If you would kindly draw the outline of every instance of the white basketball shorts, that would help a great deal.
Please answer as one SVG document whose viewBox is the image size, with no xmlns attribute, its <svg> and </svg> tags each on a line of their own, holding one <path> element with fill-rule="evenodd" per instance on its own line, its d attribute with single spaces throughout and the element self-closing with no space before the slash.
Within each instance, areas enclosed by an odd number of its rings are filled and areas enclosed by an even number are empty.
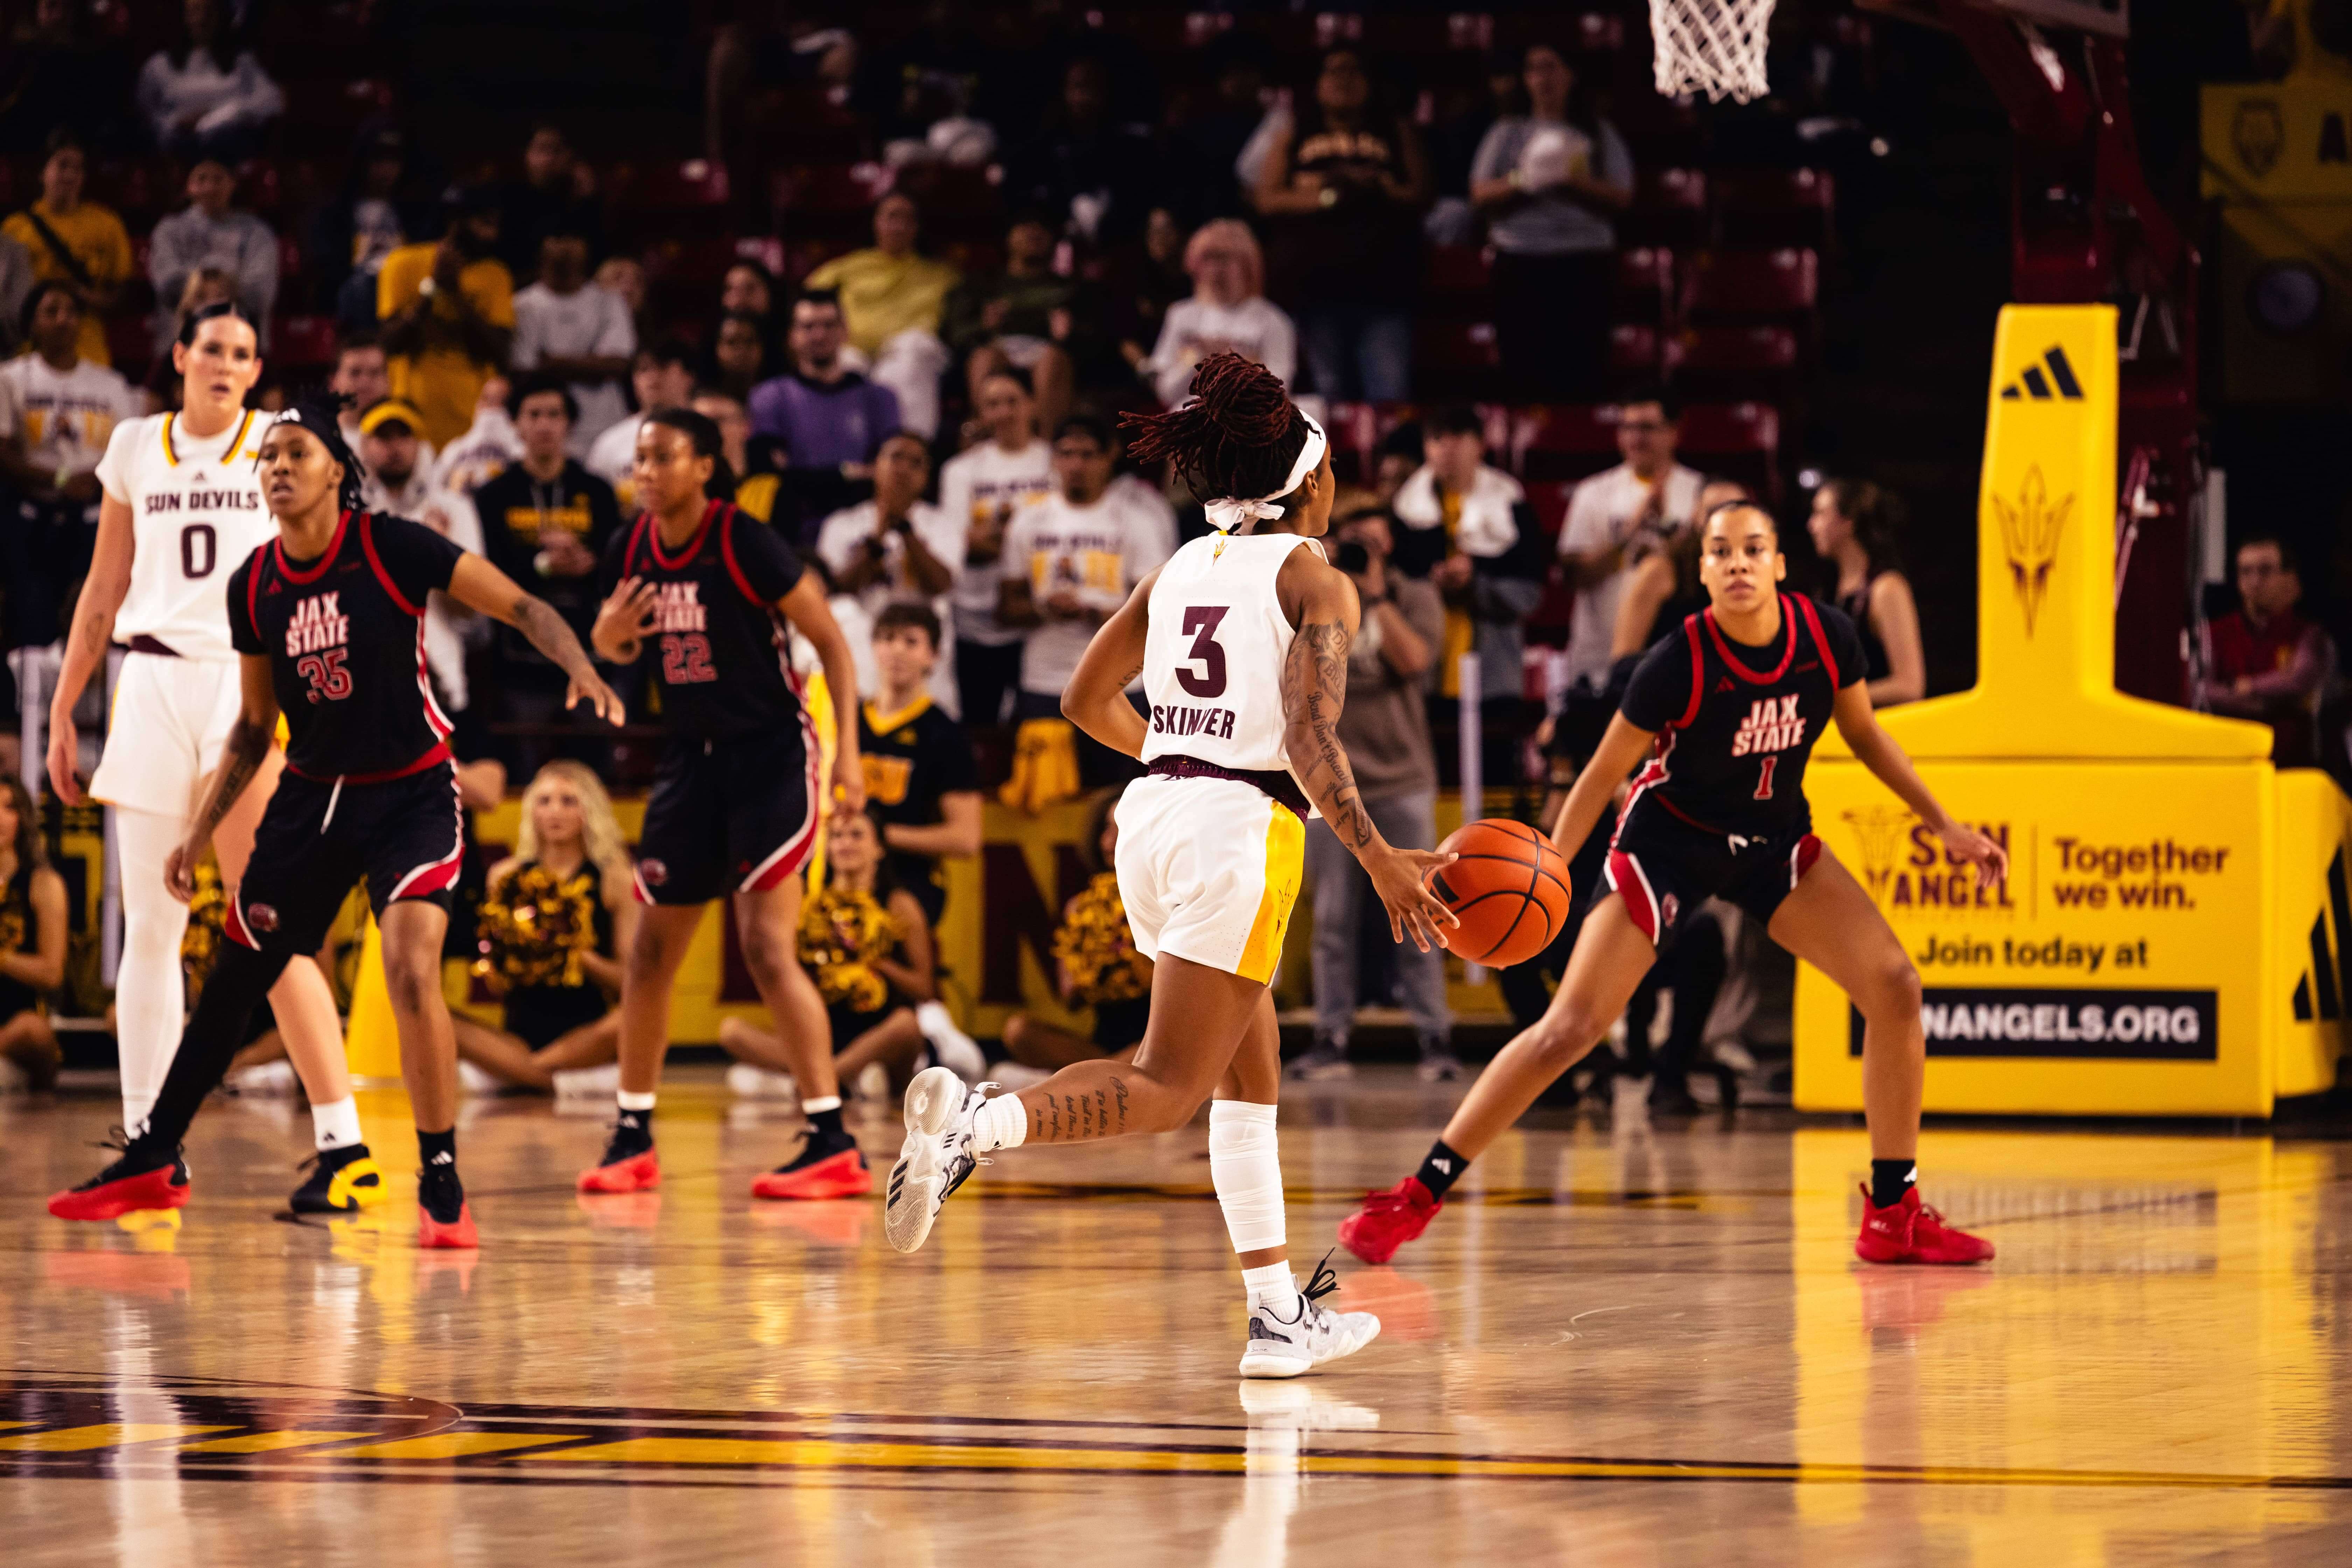
<svg viewBox="0 0 2352 1568">
<path fill-rule="evenodd" d="M 201 660 L 133 652 L 123 658 L 101 759 L 89 790 L 96 798 L 117 807 L 147 811 L 185 821 L 199 805 L 199 786 L 218 767 L 226 740 L 241 709 L 240 668 L 237 661 Z"/>
<path fill-rule="evenodd" d="M 1302 881 L 1305 822 L 1252 784 L 1221 778 L 1148 776 L 1129 783 L 1117 809 L 1116 873 L 1137 949 L 1154 960 L 1166 953 L 1263 983 L 1270 983 L 1278 968 L 1289 918 Z"/>
</svg>

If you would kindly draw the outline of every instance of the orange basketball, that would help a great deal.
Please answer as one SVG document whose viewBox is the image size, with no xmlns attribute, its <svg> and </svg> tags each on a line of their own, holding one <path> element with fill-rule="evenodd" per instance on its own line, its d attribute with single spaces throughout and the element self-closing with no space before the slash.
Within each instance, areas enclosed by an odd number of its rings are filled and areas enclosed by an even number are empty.
<svg viewBox="0 0 2352 1568">
<path fill-rule="evenodd" d="M 1544 950 L 1563 929 L 1570 907 L 1570 867 L 1547 837 L 1523 823 L 1506 819 L 1482 819 L 1463 826 L 1438 847 L 1460 858 L 1430 873 L 1429 887 L 1460 920 L 1459 927 L 1440 928 L 1446 948 L 1467 962 L 1498 969 L 1525 962 Z"/>
</svg>

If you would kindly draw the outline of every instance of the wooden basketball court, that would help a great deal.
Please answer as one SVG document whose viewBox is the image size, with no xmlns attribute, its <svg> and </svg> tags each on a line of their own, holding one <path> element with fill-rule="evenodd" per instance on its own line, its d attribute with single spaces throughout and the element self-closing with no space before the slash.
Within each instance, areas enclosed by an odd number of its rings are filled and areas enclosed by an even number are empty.
<svg viewBox="0 0 2352 1568">
<path fill-rule="evenodd" d="M 47 1218 L 41 1195 L 89 1172 L 109 1102 L 0 1105 L 0 1534 L 9 1563 L 1096 1562 L 1265 1565 L 1386 1563 L 2342 1563 L 2352 1531 L 2343 1279 L 2352 1153 L 2277 1136 L 1930 1128 L 1926 1191 L 2001 1249 L 1982 1271 L 1864 1268 L 1849 1256 L 1867 1152 L 1860 1129 L 1744 1111 L 1733 1126 L 1540 1113 L 1475 1168 L 1466 1194 L 1393 1268 L 1343 1268 L 1340 1304 L 1380 1311 L 1383 1336 L 1360 1357 L 1296 1384 L 1239 1383 L 1239 1294 L 1198 1128 L 1151 1142 L 1008 1154 L 949 1205 L 927 1249 L 903 1259 L 884 1245 L 877 1203 L 751 1205 L 747 1181 L 787 1146 L 788 1116 L 734 1105 L 706 1069 L 685 1070 L 663 1100 L 667 1185 L 658 1194 L 583 1201 L 570 1178 L 600 1144 L 604 1106 L 561 1117 L 543 1100 L 473 1101 L 459 1126 L 485 1247 L 478 1256 L 418 1254 L 406 1195 L 363 1221 L 310 1225 L 279 1215 L 307 1128 L 288 1105 L 215 1100 L 189 1147 L 199 1194 L 178 1228 L 73 1227 Z M 1351 1200 L 1418 1157 L 1453 1093 L 1377 1072 L 1292 1093 L 1282 1123 L 1295 1258 L 1310 1267 Z M 378 1151 L 414 1164 L 404 1103 L 390 1093 L 362 1101 Z M 868 1107 L 860 1133 L 887 1162 L 896 1127 Z"/>
</svg>

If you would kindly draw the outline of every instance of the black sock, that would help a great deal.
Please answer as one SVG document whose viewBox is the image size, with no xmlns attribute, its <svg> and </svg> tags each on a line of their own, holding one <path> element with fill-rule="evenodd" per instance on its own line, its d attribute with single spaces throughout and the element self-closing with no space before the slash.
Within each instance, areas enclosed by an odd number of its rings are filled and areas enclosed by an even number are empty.
<svg viewBox="0 0 2352 1568">
<path fill-rule="evenodd" d="M 1416 1173 L 1417 1177 L 1433 1197 L 1442 1200 L 1449 1189 L 1466 1169 L 1469 1161 L 1441 1140 L 1434 1142 Z"/>
<path fill-rule="evenodd" d="M 454 1128 L 441 1132 L 416 1131 L 421 1162 L 418 1181 L 418 1201 L 437 1223 L 450 1224 L 459 1220 L 465 1196 L 457 1173 Z"/>
<path fill-rule="evenodd" d="M 1884 1208 L 1901 1203 L 1906 1192 L 1916 1180 L 1916 1158 L 1872 1160 L 1871 1188 L 1871 1202 L 1874 1207 Z"/>
<path fill-rule="evenodd" d="M 841 1106 L 836 1105 L 826 1110 L 805 1112 L 811 1127 L 810 1142 L 813 1145 L 834 1146 L 845 1144 L 851 1141 L 843 1123 Z"/>
<path fill-rule="evenodd" d="M 177 1150 L 208 1094 L 219 1085 L 245 1037 L 247 1022 L 288 962 L 288 954 L 260 952 L 233 941 L 221 942 L 218 959 L 175 1053 L 149 1118 L 147 1130 L 133 1142 L 145 1154 Z M 155 1159 L 141 1168 L 150 1168 L 163 1162 Z"/>
<path fill-rule="evenodd" d="M 651 1128 L 653 1109 L 636 1110 L 623 1108 L 618 1110 L 616 1120 L 603 1163 L 610 1164 L 645 1153 L 655 1146 Z"/>
</svg>

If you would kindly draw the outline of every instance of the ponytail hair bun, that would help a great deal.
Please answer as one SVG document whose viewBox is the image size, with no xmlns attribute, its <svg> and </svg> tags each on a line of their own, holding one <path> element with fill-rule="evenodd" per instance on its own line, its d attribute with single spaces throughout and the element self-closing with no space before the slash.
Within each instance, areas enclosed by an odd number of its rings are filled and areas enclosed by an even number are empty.
<svg viewBox="0 0 2352 1568">
<path fill-rule="evenodd" d="M 1308 437 L 1306 422 L 1290 400 L 1284 384 L 1265 368 L 1236 353 L 1220 353 L 1202 361 L 1192 378 L 1190 401 L 1173 411 L 1157 415 L 1126 415 L 1120 424 L 1130 434 L 1129 453 L 1139 463 L 1171 461 L 1195 494 L 1204 500 L 1263 496 L 1283 484 Z"/>
</svg>

